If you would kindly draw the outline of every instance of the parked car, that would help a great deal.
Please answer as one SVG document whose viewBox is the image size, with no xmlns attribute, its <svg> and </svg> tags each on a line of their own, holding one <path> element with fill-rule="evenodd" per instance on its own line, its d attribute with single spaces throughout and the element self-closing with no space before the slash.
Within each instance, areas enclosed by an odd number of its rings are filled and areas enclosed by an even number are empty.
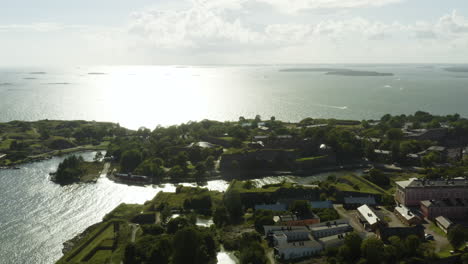
<svg viewBox="0 0 468 264">
<path fill-rule="evenodd" d="M 425 234 L 425 239 L 428 240 L 434 240 L 434 236 L 431 234 Z"/>
</svg>

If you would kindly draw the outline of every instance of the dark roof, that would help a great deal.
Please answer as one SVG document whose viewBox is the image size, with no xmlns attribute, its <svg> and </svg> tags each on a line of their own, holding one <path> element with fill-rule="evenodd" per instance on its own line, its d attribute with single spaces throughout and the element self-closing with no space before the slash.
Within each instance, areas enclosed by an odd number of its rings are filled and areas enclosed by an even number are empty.
<svg viewBox="0 0 468 264">
<path fill-rule="evenodd" d="M 397 236 L 401 238 L 406 238 L 406 237 L 411 235 L 415 235 L 421 238 L 423 238 L 424 234 L 424 227 L 420 225 L 416 226 L 408 227 L 386 227 L 380 228 L 378 232 L 380 236 L 383 241 L 387 241 L 389 237 L 393 236 Z"/>
<path fill-rule="evenodd" d="M 367 197 L 344 197 L 344 203 L 347 204 L 360 204 L 365 205 L 363 204 L 371 205 L 375 205 L 376 203 L 375 197 L 371 196 Z"/>
</svg>

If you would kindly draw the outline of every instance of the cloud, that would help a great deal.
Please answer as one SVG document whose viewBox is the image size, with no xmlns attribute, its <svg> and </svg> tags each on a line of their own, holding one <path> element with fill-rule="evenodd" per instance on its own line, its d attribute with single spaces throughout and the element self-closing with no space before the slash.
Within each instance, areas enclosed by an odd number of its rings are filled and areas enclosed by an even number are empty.
<svg viewBox="0 0 468 264">
<path fill-rule="evenodd" d="M 192 48 L 196 49 L 205 46 L 211 47 L 248 44 L 256 43 L 260 41 L 260 35 L 244 26 L 238 18 L 231 21 L 226 20 L 223 16 L 209 8 L 201 6 L 195 6 L 189 10 L 175 11 L 161 11 L 153 10 L 145 12 L 139 12 L 132 15 L 132 21 L 129 26 L 129 32 L 142 38 L 148 40 L 157 47 L 172 49 L 179 48 Z"/>
<path fill-rule="evenodd" d="M 370 6 L 372 7 L 376 7 L 402 2 L 405 0 L 287 0 L 289 1 L 281 0 L 255 0 L 257 1 L 266 3 L 272 6 L 278 10 L 282 12 L 287 12 L 292 13 L 305 10 L 320 9 L 330 9 L 353 8 L 366 7 Z"/>
</svg>

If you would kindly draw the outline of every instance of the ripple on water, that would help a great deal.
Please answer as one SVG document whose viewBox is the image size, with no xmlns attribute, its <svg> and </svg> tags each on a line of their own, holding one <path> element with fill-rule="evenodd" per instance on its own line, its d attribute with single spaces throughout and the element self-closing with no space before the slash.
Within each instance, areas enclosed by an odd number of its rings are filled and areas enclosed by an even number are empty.
<svg viewBox="0 0 468 264">
<path fill-rule="evenodd" d="M 23 165 L 20 170 L 0 170 L 0 190 L 2 200 L 0 207 L 0 263 L 4 264 L 15 263 L 52 263 L 61 257 L 62 243 L 81 232 L 89 226 L 100 221 L 104 215 L 121 203 L 142 203 L 153 198 L 159 191 L 174 192 L 176 187 L 172 184 L 165 184 L 158 186 L 129 186 L 112 182 L 105 177 L 101 177 L 96 184 L 77 184 L 65 186 L 60 186 L 51 182 L 49 178 L 49 172 L 54 171 L 63 158 L 56 157 L 50 160 Z M 208 182 L 207 188 L 223 192 L 229 184 L 224 181 Z M 92 160 L 95 154 L 94 152 L 80 153 L 87 160 Z"/>
</svg>

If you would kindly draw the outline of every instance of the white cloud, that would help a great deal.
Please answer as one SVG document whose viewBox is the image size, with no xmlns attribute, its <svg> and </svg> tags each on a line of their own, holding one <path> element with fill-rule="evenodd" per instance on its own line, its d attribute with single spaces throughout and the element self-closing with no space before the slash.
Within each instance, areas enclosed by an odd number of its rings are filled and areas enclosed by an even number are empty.
<svg viewBox="0 0 468 264">
<path fill-rule="evenodd" d="M 392 4 L 404 1 L 405 0 L 255 0 L 257 1 L 266 3 L 274 7 L 278 10 L 284 12 L 296 12 L 306 10 L 314 9 L 347 8 L 354 8 L 370 6 L 383 6 L 388 4 Z"/>
</svg>

